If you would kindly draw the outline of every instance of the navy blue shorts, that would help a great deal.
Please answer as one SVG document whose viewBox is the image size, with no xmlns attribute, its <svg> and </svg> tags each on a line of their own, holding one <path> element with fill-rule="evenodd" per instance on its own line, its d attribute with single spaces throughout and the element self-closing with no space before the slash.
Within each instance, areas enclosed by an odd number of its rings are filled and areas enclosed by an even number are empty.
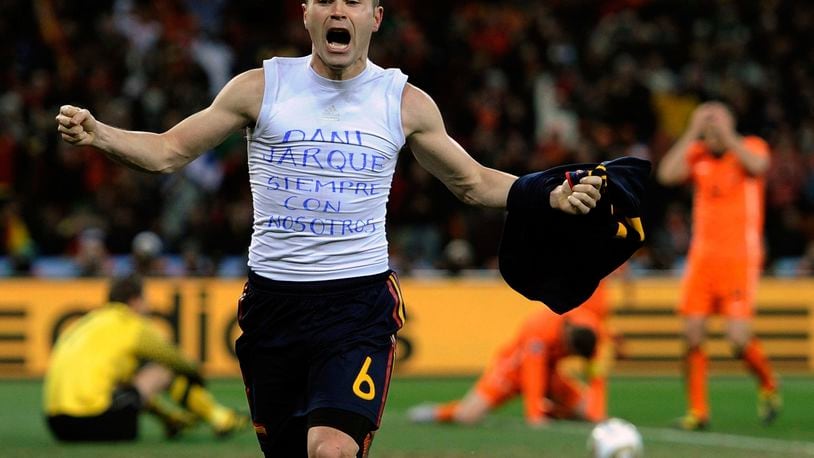
<svg viewBox="0 0 814 458">
<path fill-rule="evenodd" d="M 307 430 L 310 426 L 330 426 L 348 433 L 364 448 L 380 424 L 390 381 L 395 353 L 395 335 L 404 323 L 404 306 L 396 274 L 390 271 L 374 276 L 318 282 L 293 282 L 275 281 L 250 273 L 238 306 L 238 320 L 242 333 L 235 346 L 257 435 L 266 456 L 306 456 Z"/>
</svg>

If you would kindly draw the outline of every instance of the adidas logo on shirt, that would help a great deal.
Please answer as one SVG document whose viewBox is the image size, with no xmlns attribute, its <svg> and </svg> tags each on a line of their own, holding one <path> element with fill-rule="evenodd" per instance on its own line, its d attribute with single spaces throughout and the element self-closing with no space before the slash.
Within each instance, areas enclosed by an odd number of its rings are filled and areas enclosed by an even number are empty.
<svg viewBox="0 0 814 458">
<path fill-rule="evenodd" d="M 332 104 L 324 110 L 321 115 L 321 119 L 325 120 L 334 121 L 340 121 L 340 115 L 338 111 L 335 106 Z"/>
</svg>

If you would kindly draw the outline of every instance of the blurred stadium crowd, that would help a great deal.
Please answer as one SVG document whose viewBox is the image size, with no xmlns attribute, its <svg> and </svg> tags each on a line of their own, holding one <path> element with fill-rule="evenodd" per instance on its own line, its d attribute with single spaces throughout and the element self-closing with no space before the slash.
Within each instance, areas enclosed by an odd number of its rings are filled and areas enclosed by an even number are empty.
<svg viewBox="0 0 814 458">
<path fill-rule="evenodd" d="M 384 0 L 385 20 L 371 47 L 371 59 L 383 67 L 399 67 L 438 102 L 451 134 L 481 162 L 519 175 L 569 162 L 595 162 L 627 154 L 657 162 L 684 128 L 688 114 L 701 100 L 722 99 L 733 105 L 741 132 L 757 134 L 768 140 L 774 150 L 766 197 L 767 272 L 779 275 L 811 275 L 814 258 L 814 46 L 814 3 L 790 0 L 628 0 L 474 1 Z M 0 176 L 0 275 L 99 275 L 140 265 L 138 255 L 158 257 L 140 267 L 149 273 L 173 275 L 241 275 L 251 230 L 252 215 L 243 138 L 237 135 L 175 175 L 155 176 L 128 171 L 92 149 L 76 149 L 60 143 L 53 119 L 61 103 L 87 106 L 103 121 L 124 128 L 161 131 L 209 103 L 214 95 L 236 73 L 259 66 L 262 59 L 277 55 L 303 55 L 310 51 L 297 0 L 0 0 L 0 58 Z M 494 268 L 503 212 L 469 208 L 461 204 L 407 154 L 402 153 L 390 200 L 388 233 L 396 270 Z M 665 189 L 653 182 L 645 222 L 650 239 L 632 263 L 640 271 L 676 270 L 686 253 L 690 232 L 690 193 L 685 189 Z"/>
</svg>

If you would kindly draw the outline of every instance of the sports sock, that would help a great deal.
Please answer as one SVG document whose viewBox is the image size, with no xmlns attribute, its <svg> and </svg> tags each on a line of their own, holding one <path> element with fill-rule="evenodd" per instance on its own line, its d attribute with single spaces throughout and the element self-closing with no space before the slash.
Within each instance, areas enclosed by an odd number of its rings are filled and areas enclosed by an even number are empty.
<svg viewBox="0 0 814 458">
<path fill-rule="evenodd" d="M 231 422 L 231 418 L 234 414 L 232 410 L 217 403 L 209 391 L 199 384 L 192 382 L 185 376 L 177 376 L 173 381 L 169 390 L 169 396 L 179 405 L 198 416 L 217 429 L 227 426 Z"/>
<path fill-rule="evenodd" d="M 454 421 L 455 411 L 460 401 L 451 401 L 441 405 L 436 408 L 435 417 L 437 422 L 450 422 Z"/>
<path fill-rule="evenodd" d="M 742 351 L 741 357 L 749 369 L 758 379 L 761 389 L 768 391 L 774 391 L 778 388 L 775 376 L 771 369 L 769 361 L 764 352 L 761 344 L 756 338 L 752 338 Z"/>
<path fill-rule="evenodd" d="M 708 419 L 709 415 L 709 408 L 707 396 L 707 383 L 708 359 L 704 350 L 699 347 L 692 347 L 688 349 L 685 362 L 686 366 L 686 380 L 690 412 L 702 420 Z"/>
<path fill-rule="evenodd" d="M 161 420 L 165 427 L 165 434 L 169 437 L 175 437 L 185 428 L 192 426 L 198 421 L 197 417 L 176 405 L 174 405 L 168 400 L 164 400 L 160 397 L 156 396 L 145 403 L 145 407 L 147 411 L 157 416 Z"/>
</svg>

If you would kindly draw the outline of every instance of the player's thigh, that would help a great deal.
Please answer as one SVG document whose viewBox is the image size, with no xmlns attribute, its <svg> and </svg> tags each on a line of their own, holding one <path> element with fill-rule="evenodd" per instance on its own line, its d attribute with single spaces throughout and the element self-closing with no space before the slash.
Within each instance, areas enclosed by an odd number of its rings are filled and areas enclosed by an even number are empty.
<svg viewBox="0 0 814 458">
<path fill-rule="evenodd" d="M 758 283 L 760 274 L 759 266 L 754 263 L 744 261 L 734 263 L 721 277 L 719 282 L 722 314 L 729 318 L 749 320 L 753 317 Z"/>
<path fill-rule="evenodd" d="M 713 266 L 702 262 L 694 261 L 687 264 L 686 269 L 681 288 L 681 298 L 679 304 L 679 311 L 682 315 L 689 316 L 699 315 L 706 316 L 712 314 L 715 297 L 715 285 L 718 274 L 717 269 Z"/>
<path fill-rule="evenodd" d="M 308 384 L 311 388 L 308 395 L 309 402 L 307 407 L 309 411 L 326 408 L 346 410 L 368 418 L 375 428 L 379 427 L 390 384 L 396 348 L 395 335 L 372 338 L 337 351 L 325 349 L 318 363 L 312 365 L 308 378 Z"/>
<path fill-rule="evenodd" d="M 260 341 L 243 340 L 238 342 L 236 349 L 251 414 L 258 440 L 263 451 L 268 456 L 306 456 L 307 430 L 305 416 L 305 408 L 307 396 L 307 356 L 295 347 L 270 349 L 264 347 Z"/>
</svg>

